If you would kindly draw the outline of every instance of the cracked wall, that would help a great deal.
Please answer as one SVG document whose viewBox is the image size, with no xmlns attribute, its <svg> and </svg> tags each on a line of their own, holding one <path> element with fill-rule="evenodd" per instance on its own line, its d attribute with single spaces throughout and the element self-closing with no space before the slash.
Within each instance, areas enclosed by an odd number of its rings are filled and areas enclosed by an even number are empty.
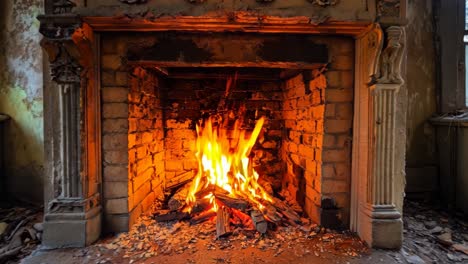
<svg viewBox="0 0 468 264">
<path fill-rule="evenodd" d="M 43 98 L 42 94 L 43 80 L 43 68 L 42 51 L 39 44 L 41 37 L 39 31 L 39 21 L 35 19 L 38 14 L 43 13 L 43 0 L 5 0 L 0 2 L 1 11 L 0 26 L 1 31 L 0 60 L 0 112 L 9 115 L 11 119 L 6 128 L 5 139 L 5 146 L 1 146 L 6 152 L 5 162 L 6 188 L 10 197 L 39 204 L 43 199 L 44 152 L 43 147 Z"/>
</svg>

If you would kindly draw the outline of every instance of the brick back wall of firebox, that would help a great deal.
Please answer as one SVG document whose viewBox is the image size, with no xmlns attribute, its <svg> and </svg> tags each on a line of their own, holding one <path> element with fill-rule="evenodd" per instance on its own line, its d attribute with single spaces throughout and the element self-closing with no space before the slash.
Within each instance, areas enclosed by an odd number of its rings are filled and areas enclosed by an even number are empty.
<svg viewBox="0 0 468 264">
<path fill-rule="evenodd" d="M 189 80 L 179 79 L 168 81 L 165 91 L 164 99 L 166 138 L 165 136 L 166 156 L 166 169 L 167 187 L 193 175 L 193 170 L 197 168 L 194 145 L 196 136 L 195 129 L 196 121 L 200 120 L 203 116 L 207 116 L 211 113 L 225 113 L 222 111 L 218 111 L 219 103 L 225 92 L 226 79 L 212 80 Z M 244 118 L 244 129 L 252 130 L 257 119 L 262 116 L 266 117 L 264 128 L 265 132 L 261 134 L 253 150 L 253 161 L 256 169 L 265 181 L 277 189 L 281 188 L 282 163 L 278 154 L 281 146 L 281 129 L 283 123 L 281 109 L 282 94 L 280 82 L 250 81 L 237 81 L 236 86 L 232 87 L 224 108 L 230 110 L 231 114 L 226 115 L 233 121 L 239 118 Z M 243 107 L 246 112 L 240 112 Z"/>
</svg>

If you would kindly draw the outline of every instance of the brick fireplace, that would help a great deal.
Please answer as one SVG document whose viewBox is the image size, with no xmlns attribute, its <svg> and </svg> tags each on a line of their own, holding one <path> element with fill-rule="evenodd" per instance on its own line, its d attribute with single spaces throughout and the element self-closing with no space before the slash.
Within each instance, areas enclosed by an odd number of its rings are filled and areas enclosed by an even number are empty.
<svg viewBox="0 0 468 264">
<path fill-rule="evenodd" d="M 367 22 L 345 22 L 329 21 L 316 24 L 303 17 L 262 16 L 261 24 L 257 15 L 247 12 L 239 12 L 221 16 L 187 16 L 150 18 L 126 18 L 111 16 L 78 16 L 69 9 L 52 10 L 41 18 L 41 32 L 45 37 L 42 44 L 50 60 L 50 87 L 46 95 L 49 172 L 52 177 L 47 187 L 44 245 L 50 247 L 83 246 L 93 242 L 103 233 L 127 231 L 139 216 L 166 198 L 168 190 L 193 178 L 198 165 L 194 157 L 195 125 L 203 116 L 218 111 L 227 111 L 231 119 L 244 118 L 245 130 L 252 130 L 256 120 L 263 115 L 266 121 L 251 157 L 260 176 L 260 184 L 273 193 L 288 192 L 314 222 L 326 226 L 343 226 L 356 232 L 373 247 L 399 248 L 402 237 L 401 206 L 402 190 L 399 170 L 404 159 L 395 146 L 399 131 L 404 125 L 397 116 L 401 88 L 404 84 L 401 66 L 404 59 L 405 36 L 403 27 L 392 26 L 382 30 L 380 25 Z M 235 80 L 235 85 L 226 94 L 225 85 L 230 78 Z"/>
</svg>

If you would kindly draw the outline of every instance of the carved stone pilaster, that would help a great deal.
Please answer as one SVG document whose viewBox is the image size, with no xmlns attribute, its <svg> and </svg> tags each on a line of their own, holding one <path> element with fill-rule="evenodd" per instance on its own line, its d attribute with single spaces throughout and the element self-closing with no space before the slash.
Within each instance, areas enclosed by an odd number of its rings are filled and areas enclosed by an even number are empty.
<svg viewBox="0 0 468 264">
<path fill-rule="evenodd" d="M 405 54 L 404 29 L 400 27 L 392 27 L 388 28 L 385 35 L 377 23 L 365 34 L 356 41 L 356 88 L 355 99 L 357 103 L 355 108 L 353 150 L 353 175 L 351 205 L 351 229 L 357 232 L 371 247 L 396 249 L 401 247 L 403 235 L 401 214 L 395 206 L 397 197 L 395 184 L 398 173 L 396 166 L 398 160 L 396 151 L 397 129 L 396 119 L 397 109 L 397 94 L 404 82 L 401 73 L 401 63 Z"/>
<path fill-rule="evenodd" d="M 50 137 L 47 141 L 53 144 L 50 158 L 47 162 L 48 170 L 53 176 L 51 189 L 54 193 L 52 199 L 49 199 L 45 210 L 43 246 L 51 248 L 64 247 L 78 247 L 85 246 L 95 241 L 100 236 L 100 208 L 99 193 L 90 193 L 88 183 L 85 179 L 86 170 L 83 164 L 84 142 L 82 136 L 84 115 L 81 102 L 86 90 L 85 74 L 87 65 L 83 65 L 83 60 L 78 41 L 84 39 L 76 36 L 80 29 L 81 24 L 79 18 L 75 16 L 39 16 L 41 23 L 40 31 L 45 37 L 41 43 L 49 58 L 51 77 L 53 83 L 50 93 L 53 98 L 53 105 L 44 105 L 55 115 L 46 121 L 52 126 Z"/>
<path fill-rule="evenodd" d="M 373 123 L 371 138 L 372 156 L 371 165 L 371 173 L 368 180 L 368 213 L 372 220 L 374 228 L 372 238 L 372 242 L 375 247 L 390 248 L 397 248 L 402 246 L 402 222 L 401 215 L 395 205 L 395 177 L 398 173 L 395 166 L 397 133 L 396 128 L 397 100 L 396 102 L 397 94 L 404 82 L 401 73 L 401 64 L 405 50 L 405 33 L 403 27 L 389 27 L 386 31 L 386 45 L 381 54 L 380 59 L 380 66 L 377 74 L 376 83 L 371 86 L 373 101 L 372 103 Z"/>
</svg>

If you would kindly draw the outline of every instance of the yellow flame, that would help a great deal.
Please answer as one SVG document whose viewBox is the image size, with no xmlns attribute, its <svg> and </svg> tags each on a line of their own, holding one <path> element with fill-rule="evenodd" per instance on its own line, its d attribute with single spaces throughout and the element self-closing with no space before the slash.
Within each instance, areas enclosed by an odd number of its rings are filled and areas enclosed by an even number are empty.
<svg viewBox="0 0 468 264">
<path fill-rule="evenodd" d="M 259 176 L 251 164 L 249 157 L 251 151 L 260 133 L 265 121 L 263 117 L 258 120 L 250 136 L 246 136 L 245 131 L 240 129 L 241 125 L 239 120 L 236 122 L 232 131 L 229 131 L 215 122 L 213 117 L 209 117 L 203 124 L 197 125 L 197 129 L 196 151 L 195 155 L 198 161 L 198 171 L 190 187 L 187 198 L 187 203 L 191 209 L 197 199 L 196 195 L 199 191 L 210 186 L 217 186 L 228 192 L 230 196 L 236 197 L 241 197 L 250 201 L 259 209 L 263 209 L 262 201 L 272 201 L 271 197 L 258 183 Z M 214 200 L 216 194 L 210 193 L 201 199 L 209 199 L 215 211 L 217 210 L 218 206 Z"/>
</svg>

